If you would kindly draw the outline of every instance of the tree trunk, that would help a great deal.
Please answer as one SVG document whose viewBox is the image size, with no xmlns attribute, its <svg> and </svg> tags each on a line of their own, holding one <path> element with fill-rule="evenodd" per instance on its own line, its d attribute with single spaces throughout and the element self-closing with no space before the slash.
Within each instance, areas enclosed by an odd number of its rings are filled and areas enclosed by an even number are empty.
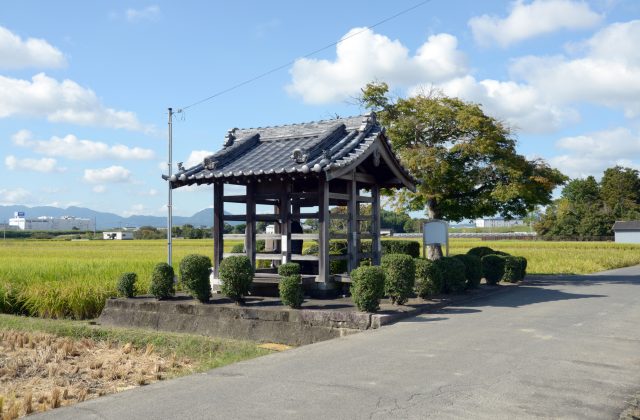
<svg viewBox="0 0 640 420">
<path fill-rule="evenodd" d="M 428 260 L 437 260 L 443 257 L 442 248 L 440 244 L 436 244 L 427 246 L 426 253 Z M 439 219 L 440 215 L 437 209 L 437 201 L 432 198 L 427 200 L 427 214 L 429 219 Z"/>
</svg>

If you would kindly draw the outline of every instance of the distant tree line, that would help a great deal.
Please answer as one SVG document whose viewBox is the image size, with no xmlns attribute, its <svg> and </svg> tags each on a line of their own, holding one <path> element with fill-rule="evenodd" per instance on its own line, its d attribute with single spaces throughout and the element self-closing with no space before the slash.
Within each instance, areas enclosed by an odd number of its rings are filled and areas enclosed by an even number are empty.
<svg viewBox="0 0 640 420">
<path fill-rule="evenodd" d="M 561 197 L 548 206 L 535 226 L 536 232 L 544 237 L 574 237 L 587 239 L 594 237 L 613 236 L 612 227 L 615 221 L 628 220 L 640 220 L 640 179 L 638 170 L 617 166 L 604 171 L 600 183 L 592 176 L 581 179 L 574 179 L 568 182 L 563 189 Z"/>
</svg>

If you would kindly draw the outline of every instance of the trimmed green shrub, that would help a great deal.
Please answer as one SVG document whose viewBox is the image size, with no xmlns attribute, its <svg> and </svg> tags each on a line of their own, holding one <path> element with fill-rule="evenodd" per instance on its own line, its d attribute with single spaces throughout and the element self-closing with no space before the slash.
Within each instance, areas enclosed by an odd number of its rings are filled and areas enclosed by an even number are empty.
<svg viewBox="0 0 640 420">
<path fill-rule="evenodd" d="M 444 280 L 444 284 L 443 293 L 462 293 L 466 287 L 465 264 L 460 260 L 453 257 L 443 257 L 434 261 L 442 273 Z"/>
<path fill-rule="evenodd" d="M 403 254 L 411 256 L 412 258 L 416 258 L 420 257 L 420 243 L 416 241 L 410 240 L 381 240 L 382 252 L 383 255 L 394 254 Z"/>
<path fill-rule="evenodd" d="M 526 271 L 528 263 L 527 259 L 524 257 L 520 256 L 515 258 L 519 258 L 521 263 L 521 276 L 520 280 L 524 280 L 524 279 L 526 275 Z"/>
<path fill-rule="evenodd" d="M 244 244 L 242 243 L 237 243 L 232 246 L 230 250 L 230 253 L 244 253 Z"/>
<path fill-rule="evenodd" d="M 151 294 L 159 300 L 169 298 L 175 294 L 174 283 L 174 269 L 168 264 L 163 262 L 156 264 L 152 273 L 151 282 L 149 292 Z"/>
<path fill-rule="evenodd" d="M 219 269 L 219 275 L 221 282 L 221 289 L 222 293 L 239 304 L 244 303 L 244 296 L 248 294 L 254 277 L 254 271 L 250 259 L 246 256 L 232 256 L 222 260 Z"/>
<path fill-rule="evenodd" d="M 137 280 L 137 274 L 132 272 L 128 272 L 122 274 L 118 281 L 117 288 L 118 294 L 125 297 L 130 298 L 135 296 L 136 289 L 135 284 Z"/>
<path fill-rule="evenodd" d="M 329 255 L 341 255 L 339 256 L 347 255 L 348 251 L 347 240 L 332 240 L 329 244 Z M 334 260 L 330 261 L 330 274 L 339 274 L 346 273 L 348 269 L 348 262 L 345 258 L 344 260 Z M 319 255 L 319 244 L 314 243 L 303 251 L 303 255 Z"/>
<path fill-rule="evenodd" d="M 415 273 L 415 288 L 418 296 L 424 299 L 431 295 L 442 293 L 444 286 L 444 279 L 441 271 L 438 265 L 433 261 L 426 259 L 419 258 L 415 260 L 416 275 Z"/>
<path fill-rule="evenodd" d="M 243 253 L 245 252 L 244 247 L 244 243 L 237 243 L 232 246 L 230 250 L 230 253 Z M 257 252 L 261 252 L 265 250 L 265 240 L 257 240 L 256 243 L 256 250 Z"/>
<path fill-rule="evenodd" d="M 202 302 L 206 302 L 209 300 L 211 289 L 209 277 L 210 275 L 211 261 L 209 257 L 197 254 L 189 254 L 182 259 L 179 266 L 180 278 L 182 283 L 192 296 Z"/>
<path fill-rule="evenodd" d="M 303 302 L 304 298 L 302 284 L 301 285 L 300 265 L 296 263 L 288 263 L 278 266 L 278 273 L 280 277 L 280 281 L 278 286 L 280 298 L 283 304 L 295 308 L 299 308 Z"/>
<path fill-rule="evenodd" d="M 278 275 L 282 277 L 291 276 L 300 274 L 300 265 L 297 263 L 284 263 L 286 264 L 281 264 L 278 268 Z"/>
<path fill-rule="evenodd" d="M 369 312 L 376 312 L 379 308 L 380 300 L 384 297 L 385 289 L 385 274 L 383 269 L 378 266 L 364 266 L 356 269 L 350 273 L 351 281 L 350 291 L 354 303 L 360 311 Z"/>
<path fill-rule="evenodd" d="M 525 276 L 526 272 L 527 261 L 526 258 L 517 256 L 509 256 L 505 258 L 505 263 L 504 274 L 501 280 L 508 282 L 515 282 L 523 280 Z"/>
<path fill-rule="evenodd" d="M 481 258 L 482 271 L 484 277 L 488 284 L 493 285 L 497 284 L 504 275 L 505 257 L 500 255 L 492 254 L 485 256 Z"/>
<path fill-rule="evenodd" d="M 400 305 L 404 304 L 412 293 L 415 281 L 415 264 L 414 260 L 411 256 L 403 254 L 390 254 L 382 256 L 381 265 L 384 271 L 385 277 L 385 287 L 384 289 L 385 295 L 389 297 L 392 303 Z"/>
<path fill-rule="evenodd" d="M 469 289 L 477 288 L 480 284 L 482 276 L 482 271 L 481 260 L 478 256 L 471 254 L 460 254 L 453 257 L 461 261 L 465 266 L 465 270 L 466 288 Z"/>
<path fill-rule="evenodd" d="M 467 253 L 467 254 L 472 255 L 474 255 L 480 258 L 485 257 L 483 256 L 488 255 L 495 254 L 495 252 L 492 248 L 483 246 L 479 247 L 475 247 L 470 249 Z"/>
</svg>

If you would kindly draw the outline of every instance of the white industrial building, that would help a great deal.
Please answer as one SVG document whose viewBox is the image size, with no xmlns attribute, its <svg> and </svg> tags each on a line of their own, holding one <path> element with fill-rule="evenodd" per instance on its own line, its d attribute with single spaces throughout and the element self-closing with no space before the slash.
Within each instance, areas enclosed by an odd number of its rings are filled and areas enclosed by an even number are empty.
<svg viewBox="0 0 640 420">
<path fill-rule="evenodd" d="M 521 219 L 512 219 L 508 220 L 504 218 L 500 217 L 494 218 L 480 218 L 475 220 L 475 226 L 478 228 L 487 228 L 508 227 L 524 225 L 524 221 Z"/>
<path fill-rule="evenodd" d="M 9 225 L 21 230 L 48 231 L 70 231 L 75 230 L 86 231 L 90 231 L 94 230 L 95 226 L 94 220 L 83 218 L 78 218 L 70 216 L 65 216 L 57 218 L 45 216 L 41 216 L 36 218 L 27 218 L 24 212 L 15 212 L 14 217 L 9 219 Z"/>
<path fill-rule="evenodd" d="M 110 232 L 103 232 L 103 239 L 106 240 L 133 240 L 134 236 L 132 231 L 112 231 Z"/>
<path fill-rule="evenodd" d="M 613 229 L 616 243 L 640 243 L 640 221 L 616 221 L 613 226 Z"/>
</svg>

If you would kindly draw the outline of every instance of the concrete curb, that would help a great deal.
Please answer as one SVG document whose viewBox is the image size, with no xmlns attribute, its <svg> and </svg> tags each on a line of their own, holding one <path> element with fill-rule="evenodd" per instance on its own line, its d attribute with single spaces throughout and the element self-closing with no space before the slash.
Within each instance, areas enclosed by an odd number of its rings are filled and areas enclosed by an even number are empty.
<svg viewBox="0 0 640 420">
<path fill-rule="evenodd" d="M 420 299 L 412 299 L 408 305 L 398 306 L 383 304 L 381 311 L 386 313 L 371 314 L 353 310 L 319 309 L 304 309 L 298 310 L 281 307 L 269 309 L 252 306 L 236 306 L 225 304 L 195 304 L 189 301 L 157 301 L 149 298 L 133 299 L 108 299 L 99 319 L 99 323 L 113 326 L 141 328 L 162 331 L 182 332 L 235 339 L 243 339 L 264 342 L 274 342 L 297 346 L 323 341 L 392 324 L 406 318 L 436 311 L 448 306 L 486 297 L 512 289 L 514 285 L 506 286 L 485 286 L 463 295 L 442 298 L 436 301 L 424 301 Z"/>
</svg>

